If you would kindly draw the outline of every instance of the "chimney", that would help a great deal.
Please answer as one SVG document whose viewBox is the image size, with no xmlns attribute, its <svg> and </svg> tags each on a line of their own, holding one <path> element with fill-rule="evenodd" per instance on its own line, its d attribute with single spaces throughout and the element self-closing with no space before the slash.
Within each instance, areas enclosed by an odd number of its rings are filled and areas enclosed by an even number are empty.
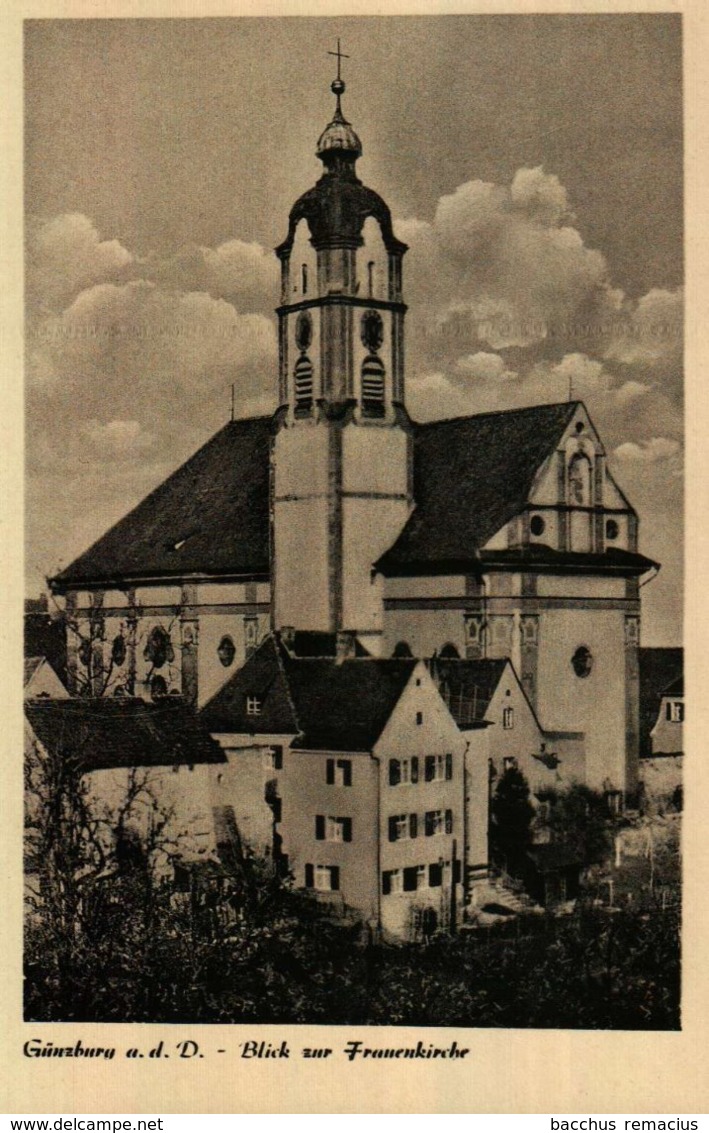
<svg viewBox="0 0 709 1133">
<path fill-rule="evenodd" d="M 355 657 L 355 634 L 350 631 L 338 631 L 336 635 L 336 643 L 335 660 L 338 665 L 347 660 Z"/>
</svg>

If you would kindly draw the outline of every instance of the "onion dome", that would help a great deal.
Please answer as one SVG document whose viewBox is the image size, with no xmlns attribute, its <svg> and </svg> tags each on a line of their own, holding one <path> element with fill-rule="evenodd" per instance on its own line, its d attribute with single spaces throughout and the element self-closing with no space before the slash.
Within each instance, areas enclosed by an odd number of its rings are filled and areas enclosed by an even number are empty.
<svg viewBox="0 0 709 1133">
<path fill-rule="evenodd" d="M 290 254 L 297 224 L 302 218 L 307 220 L 313 245 L 317 248 L 342 246 L 356 247 L 362 244 L 362 230 L 367 217 L 374 217 L 379 223 L 385 245 L 389 251 L 401 254 L 406 251 L 406 245 L 396 239 L 393 232 L 390 212 L 385 202 L 377 193 L 363 185 L 357 176 L 355 165 L 362 152 L 362 144 L 357 134 L 342 112 L 341 97 L 345 90 L 345 83 L 338 75 L 330 87 L 337 100 L 334 116 L 318 139 L 316 152 L 325 167 L 320 180 L 297 200 L 290 213 L 288 234 L 285 241 L 275 251 L 282 258 Z"/>
<path fill-rule="evenodd" d="M 345 90 L 345 84 L 343 80 L 337 79 L 332 82 L 331 88 L 337 99 L 336 111 L 332 120 L 326 127 L 318 140 L 316 154 L 326 165 L 330 164 L 329 158 L 333 153 L 349 155 L 353 160 L 362 155 L 362 146 L 359 138 L 349 122 L 343 116 L 341 106 L 341 96 Z"/>
</svg>

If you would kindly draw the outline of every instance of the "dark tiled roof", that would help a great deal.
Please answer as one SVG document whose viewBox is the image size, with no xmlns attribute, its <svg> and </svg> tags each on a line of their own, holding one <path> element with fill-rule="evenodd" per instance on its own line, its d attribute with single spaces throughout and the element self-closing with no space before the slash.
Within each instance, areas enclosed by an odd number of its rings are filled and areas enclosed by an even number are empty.
<svg viewBox="0 0 709 1133">
<path fill-rule="evenodd" d="M 26 686 L 45 658 L 40 656 L 36 657 L 26 657 L 24 660 L 24 684 Z"/>
<path fill-rule="evenodd" d="M 76 759 L 86 771 L 114 768 L 167 766 L 225 762 L 225 755 L 201 723 L 195 711 L 181 700 L 164 699 L 154 704 L 138 699 L 94 699 L 72 698 L 59 700 L 30 700 L 25 703 L 25 713 L 37 738 L 47 750 Z"/>
<path fill-rule="evenodd" d="M 337 664 L 331 659 L 296 658 L 291 656 L 275 637 L 271 636 L 202 710 L 202 719 L 212 732 L 295 735 L 294 748 L 336 751 L 370 751 L 382 732 L 417 662 L 413 659 L 352 658 Z M 262 700 L 261 712 L 257 717 L 246 713 L 247 696 Z"/>
<path fill-rule="evenodd" d="M 281 652 L 274 637 L 269 635 L 246 662 L 201 709 L 201 720 L 212 733 L 242 733 L 292 735 L 299 731 L 294 705 L 291 700 Z M 262 702 L 260 715 L 248 715 L 246 709 L 246 697 L 256 697 Z"/>
<path fill-rule="evenodd" d="M 268 505 L 270 416 L 230 422 L 142 502 L 53 580 L 54 587 L 61 590 L 80 583 L 114 582 L 139 578 L 199 574 L 268 575 L 269 565 Z"/>
<path fill-rule="evenodd" d="M 62 681 L 66 682 L 66 663 L 67 657 L 65 624 L 62 618 L 53 618 L 44 610 L 25 612 L 24 623 L 24 655 L 28 658 L 46 658 Z"/>
<path fill-rule="evenodd" d="M 487 710 L 507 664 L 506 659 L 488 659 L 466 660 L 436 658 L 431 663 L 431 673 L 439 686 L 439 690 L 457 724 L 463 728 L 484 720 Z"/>
<path fill-rule="evenodd" d="M 673 680 L 662 692 L 662 697 L 684 697 L 684 686 L 683 675 Z"/>
<path fill-rule="evenodd" d="M 640 714 L 640 757 L 650 756 L 652 752 L 650 733 L 657 719 L 662 697 L 668 687 L 679 678 L 683 678 L 683 649 L 679 647 L 667 647 L 665 648 L 640 648 L 639 654 Z"/>
<path fill-rule="evenodd" d="M 414 496 L 416 508 L 396 542 L 377 564 L 385 573 L 414 564 L 424 565 L 441 561 L 467 561 L 507 522 L 522 509 L 527 500 L 537 471 L 555 447 L 578 408 L 578 403 L 570 402 L 473 416 L 415 426 Z"/>
</svg>

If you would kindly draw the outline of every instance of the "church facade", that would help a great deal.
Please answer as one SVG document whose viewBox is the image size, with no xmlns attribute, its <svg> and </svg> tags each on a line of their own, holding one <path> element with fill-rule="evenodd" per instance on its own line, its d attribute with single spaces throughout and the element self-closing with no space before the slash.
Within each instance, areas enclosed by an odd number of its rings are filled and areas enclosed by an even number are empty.
<svg viewBox="0 0 709 1133">
<path fill-rule="evenodd" d="M 396 238 L 388 206 L 356 174 L 362 143 L 341 110 L 342 82 L 333 83 L 336 111 L 317 143 L 323 176 L 293 205 L 285 239 L 276 250 L 280 263 L 278 406 L 273 416 L 232 421 L 51 583 L 67 609 L 69 681 L 74 692 L 152 698 L 176 694 L 205 709 L 206 719 L 233 682 L 249 697 L 241 676 L 266 641 L 319 640 L 328 664 L 384 665 L 387 658 L 426 660 L 434 679 L 440 657 L 449 666 L 506 661 L 556 777 L 627 797 L 637 787 L 640 614 L 640 577 L 656 566 L 638 551 L 638 518 L 609 469 L 606 450 L 583 403 L 575 401 L 417 424 L 406 408 L 404 244 Z M 219 736 L 267 733 L 245 720 L 246 700 L 233 721 L 219 717 Z M 477 686 L 467 681 L 466 698 L 476 700 Z M 324 696 L 321 713 L 338 715 Z M 284 794 L 282 823 L 290 807 Z"/>
</svg>

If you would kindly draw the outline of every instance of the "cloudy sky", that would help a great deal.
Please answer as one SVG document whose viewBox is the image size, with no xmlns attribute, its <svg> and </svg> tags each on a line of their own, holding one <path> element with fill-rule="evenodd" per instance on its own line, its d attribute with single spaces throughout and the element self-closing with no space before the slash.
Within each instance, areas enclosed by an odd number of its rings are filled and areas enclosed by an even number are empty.
<svg viewBox="0 0 709 1133">
<path fill-rule="evenodd" d="M 641 514 L 641 548 L 664 566 L 645 594 L 643 643 L 672 645 L 681 641 L 682 385 L 682 144 L 681 31 L 679 16 L 658 15 L 31 21 L 25 25 L 27 306 L 27 566 L 29 593 L 103 532 L 227 420 L 231 382 L 236 382 L 239 416 L 274 408 L 276 262 L 271 250 L 285 235 L 289 206 L 320 175 L 314 145 L 332 110 L 333 47 L 338 34 L 347 53 L 345 111 L 364 142 L 359 174 L 390 203 L 398 236 L 411 246 L 406 261 L 408 401 L 413 417 L 428 419 L 579 396 L 585 400 L 607 446 L 615 475 Z"/>
</svg>

